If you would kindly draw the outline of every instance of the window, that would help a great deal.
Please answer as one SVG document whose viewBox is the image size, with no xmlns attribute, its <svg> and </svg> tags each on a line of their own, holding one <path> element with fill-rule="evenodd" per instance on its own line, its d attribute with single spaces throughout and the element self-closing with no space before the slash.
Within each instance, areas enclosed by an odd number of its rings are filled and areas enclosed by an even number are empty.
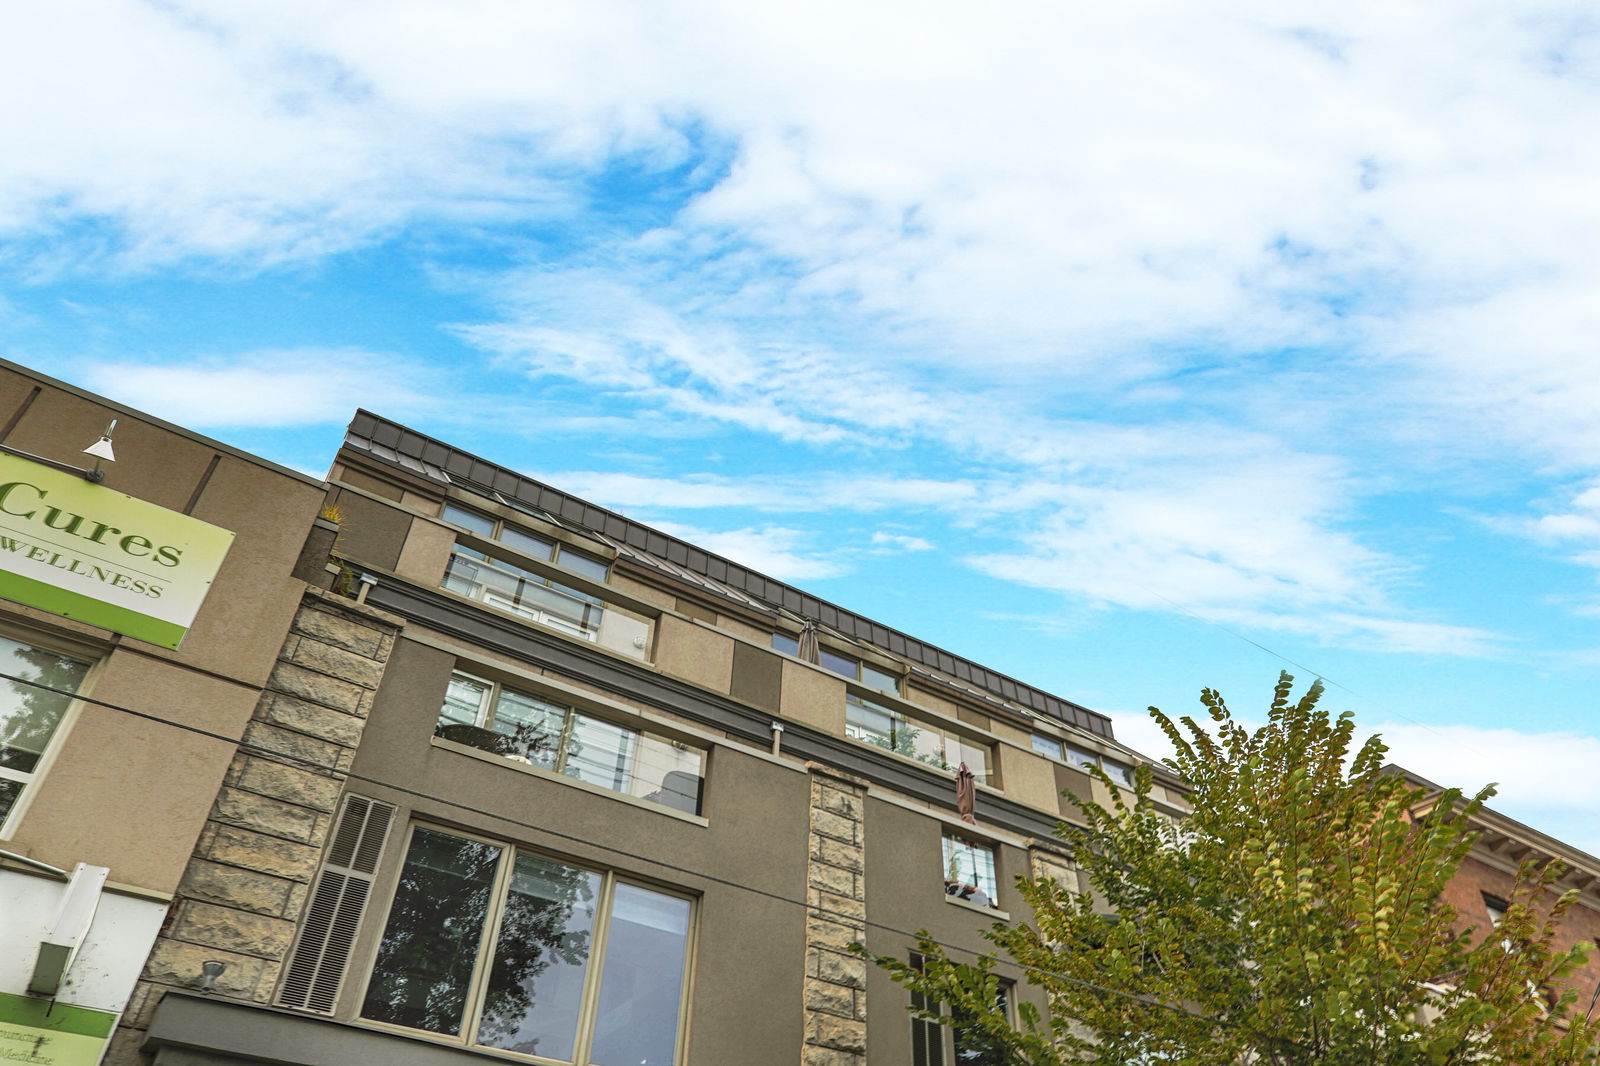
<svg viewBox="0 0 1600 1066">
<path fill-rule="evenodd" d="M 73 697 L 63 694 L 79 690 L 91 664 L 56 652 L 0 637 L 0 673 L 31 681 L 57 691 L 0 679 L 0 831 L 18 808 L 26 789 L 37 777 L 51 742 L 71 705 Z"/>
<path fill-rule="evenodd" d="M 640 731 L 458 671 L 452 675 L 434 735 L 607 789 L 694 814 L 699 814 L 704 752 L 681 742 Z"/>
<path fill-rule="evenodd" d="M 584 552 L 555 539 L 542 536 L 499 521 L 490 517 L 446 502 L 442 507 L 441 516 L 444 520 L 488 539 L 496 540 L 524 554 L 550 562 L 599 582 L 606 582 L 610 563 L 602 557 Z"/>
<path fill-rule="evenodd" d="M 819 647 L 819 665 L 848 679 L 856 681 L 868 687 L 895 693 L 900 691 L 900 676 L 882 669 L 870 663 L 836 653 L 824 647 Z M 798 637 L 776 631 L 772 637 L 772 648 L 790 655 L 798 656 L 799 649 Z"/>
<path fill-rule="evenodd" d="M 692 912 L 691 900 L 532 852 L 415 826 L 360 1013 L 363 1018 L 454 1038 L 460 1043 L 531 1055 L 556 1062 L 610 1066 L 639 1063 L 672 1065 L 677 1059 Z"/>
<path fill-rule="evenodd" d="M 948 770 L 955 770 L 965 761 L 977 780 L 986 782 L 990 774 L 990 751 L 987 745 L 947 732 L 936 726 L 909 718 L 901 712 L 852 694 L 846 696 L 846 736 L 864 743 L 883 748 L 926 764 Z"/>
<path fill-rule="evenodd" d="M 588 640 L 596 639 L 604 613 L 603 601 L 597 597 L 560 584 L 549 578 L 458 543 L 454 546 L 443 584 L 446 589 Z"/>
<path fill-rule="evenodd" d="M 955 1024 L 949 1027 L 951 1033 L 949 1055 L 946 1048 L 945 1026 L 935 1020 L 912 1015 L 912 1066 L 944 1066 L 948 1062 L 961 1066 L 1005 1066 L 1009 1061 L 1003 1048 L 981 1028 L 971 1016 L 958 1009 L 952 1012 Z M 942 1014 L 942 1004 L 913 990 L 910 995 L 912 1010 Z M 1002 981 L 996 993 L 996 1006 L 1010 1018 L 1011 984 Z M 910 966 L 920 971 L 924 966 L 924 956 L 914 952 L 910 956 Z"/>
<path fill-rule="evenodd" d="M 1132 788 L 1134 783 L 1134 769 L 1131 765 L 1103 756 L 1097 752 L 1046 735 L 1035 733 L 1032 737 L 1032 747 L 1035 752 L 1065 761 L 1071 765 L 1081 767 L 1102 766 L 1113 781 Z"/>
<path fill-rule="evenodd" d="M 991 846 L 974 842 L 965 838 L 946 833 L 943 837 L 944 888 L 946 895 L 982 906 L 998 908 L 995 854 Z"/>
</svg>

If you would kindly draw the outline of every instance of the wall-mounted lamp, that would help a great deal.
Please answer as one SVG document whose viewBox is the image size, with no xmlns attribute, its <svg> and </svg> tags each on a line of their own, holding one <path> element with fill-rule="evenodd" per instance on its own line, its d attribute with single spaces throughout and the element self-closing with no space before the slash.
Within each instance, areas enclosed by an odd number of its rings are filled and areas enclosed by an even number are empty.
<svg viewBox="0 0 1600 1066">
<path fill-rule="evenodd" d="M 211 960 L 202 963 L 201 972 L 202 970 L 201 991 L 208 994 L 212 992 L 216 981 L 227 968 L 227 964 L 223 961 Z"/>
<path fill-rule="evenodd" d="M 61 471 L 79 476 L 92 483 L 98 483 L 104 480 L 105 474 L 101 467 L 102 461 L 116 462 L 111 435 L 119 420 L 112 419 L 106 429 L 95 442 L 81 450 L 86 454 L 94 456 L 96 460 L 95 466 L 90 470 L 5 445 L 0 443 L 0 453 L 17 456 Z"/>
<path fill-rule="evenodd" d="M 93 476 L 86 475 L 89 480 L 96 481 L 103 479 L 104 475 L 101 469 L 101 461 L 115 462 L 116 458 L 114 453 L 111 435 L 115 429 L 118 420 L 114 419 L 109 422 L 107 427 L 98 440 L 82 450 L 84 453 L 96 457 L 96 463 L 94 469 L 90 472 Z"/>
</svg>

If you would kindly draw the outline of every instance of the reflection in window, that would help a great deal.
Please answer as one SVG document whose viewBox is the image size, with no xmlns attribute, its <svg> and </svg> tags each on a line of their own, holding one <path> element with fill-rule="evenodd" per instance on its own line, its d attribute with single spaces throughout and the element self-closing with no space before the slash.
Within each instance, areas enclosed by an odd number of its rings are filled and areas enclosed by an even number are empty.
<svg viewBox="0 0 1600 1066">
<path fill-rule="evenodd" d="M 453 549 L 443 584 L 443 588 L 588 640 L 596 639 L 604 612 L 603 602 L 599 598 L 555 582 L 549 578 L 458 543 Z"/>
<path fill-rule="evenodd" d="M 993 847 L 946 833 L 943 838 L 944 886 L 947 895 L 983 906 L 998 908 L 995 856 Z"/>
<path fill-rule="evenodd" d="M 417 827 L 413 835 L 361 1013 L 364 1018 L 460 1038 L 462 1042 L 564 1062 L 611 1066 L 675 1063 L 692 904 L 687 900 L 533 853 Z M 490 951 L 490 964 L 480 970 L 482 1007 L 470 1007 L 479 949 Z M 604 940 L 603 958 L 594 950 Z"/>
<path fill-rule="evenodd" d="M 604 788 L 692 814 L 700 813 L 703 752 L 681 742 L 643 732 L 458 671 L 452 676 L 434 733 L 439 738 L 467 745 Z"/>
<path fill-rule="evenodd" d="M 366 1018 L 447 1035 L 458 1035 L 502 848 L 418 827 L 402 871 L 362 1011 Z"/>
<path fill-rule="evenodd" d="M 557 565 L 599 582 L 608 581 L 609 563 L 601 557 L 580 551 L 554 539 L 544 537 L 450 503 L 444 503 L 440 516 L 446 521 L 488 539 L 494 539 L 522 553 Z"/>
<path fill-rule="evenodd" d="M 0 673 L 18 677 L 45 687 L 0 680 L 0 828 L 17 806 L 28 786 L 35 780 L 49 745 L 72 703 L 71 693 L 78 691 L 91 664 L 51 651 L 0 637 Z"/>
<path fill-rule="evenodd" d="M 866 686 L 893 693 L 900 692 L 901 679 L 898 674 L 884 670 L 868 662 L 834 652 L 822 646 L 819 650 L 819 665 L 848 679 L 857 681 Z M 786 633 L 776 632 L 772 634 L 771 645 L 776 650 L 794 656 L 799 655 L 799 643 L 796 637 Z"/>
<path fill-rule="evenodd" d="M 987 781 L 990 773 L 990 751 L 987 745 L 945 731 L 934 725 L 910 718 L 899 711 L 852 694 L 846 694 L 846 737 L 889 750 L 935 767 L 953 771 L 965 762 L 978 781 Z"/>
<path fill-rule="evenodd" d="M 1066 762 L 1073 766 L 1092 769 L 1095 765 L 1102 766 L 1113 781 L 1130 788 L 1134 787 L 1134 767 L 1102 755 L 1094 751 L 1046 735 L 1035 733 L 1032 738 L 1032 746 L 1034 751 Z"/>
</svg>

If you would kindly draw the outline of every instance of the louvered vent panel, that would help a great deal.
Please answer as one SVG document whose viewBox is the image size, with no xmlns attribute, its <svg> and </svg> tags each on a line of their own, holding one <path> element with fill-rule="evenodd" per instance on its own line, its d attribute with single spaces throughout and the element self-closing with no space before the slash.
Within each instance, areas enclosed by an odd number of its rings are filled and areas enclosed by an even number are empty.
<svg viewBox="0 0 1600 1066">
<path fill-rule="evenodd" d="M 330 1014 L 336 1005 L 339 989 L 371 890 L 371 880 L 378 867 L 384 842 L 395 811 L 392 806 L 351 794 L 345 799 L 328 852 L 311 893 L 309 904 L 286 969 L 278 999 L 279 1005 Z"/>
</svg>

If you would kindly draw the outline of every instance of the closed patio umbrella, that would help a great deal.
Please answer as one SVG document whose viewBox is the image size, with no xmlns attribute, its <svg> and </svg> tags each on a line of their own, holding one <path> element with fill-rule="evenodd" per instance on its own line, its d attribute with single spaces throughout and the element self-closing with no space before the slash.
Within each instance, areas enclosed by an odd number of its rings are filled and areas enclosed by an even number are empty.
<svg viewBox="0 0 1600 1066">
<path fill-rule="evenodd" d="M 962 762 L 959 766 L 956 776 L 956 792 L 958 813 L 963 821 L 976 826 L 975 808 L 976 790 L 975 777 L 966 763 Z"/>
</svg>

